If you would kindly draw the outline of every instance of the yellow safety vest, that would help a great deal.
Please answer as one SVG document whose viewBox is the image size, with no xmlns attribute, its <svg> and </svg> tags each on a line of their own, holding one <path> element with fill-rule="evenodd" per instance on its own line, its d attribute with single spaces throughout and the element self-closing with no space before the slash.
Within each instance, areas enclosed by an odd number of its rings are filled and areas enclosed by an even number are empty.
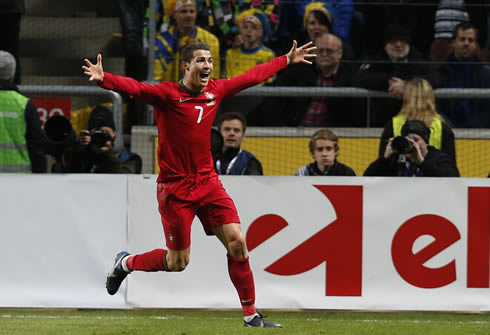
<svg viewBox="0 0 490 335">
<path fill-rule="evenodd" d="M 430 134 L 429 145 L 441 150 L 442 146 L 442 121 L 439 117 L 435 117 L 432 122 L 430 128 Z M 406 121 L 406 115 L 400 114 L 392 118 L 393 129 L 393 133 L 395 137 L 401 135 L 401 130 Z"/>
</svg>

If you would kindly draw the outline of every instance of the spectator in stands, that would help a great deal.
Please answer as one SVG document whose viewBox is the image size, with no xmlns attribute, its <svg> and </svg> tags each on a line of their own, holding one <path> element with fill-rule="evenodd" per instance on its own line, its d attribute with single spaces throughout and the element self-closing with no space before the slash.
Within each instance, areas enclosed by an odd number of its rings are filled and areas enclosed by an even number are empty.
<svg viewBox="0 0 490 335">
<path fill-rule="evenodd" d="M 330 129 L 327 128 L 316 131 L 313 135 L 309 143 L 309 149 L 312 156 L 315 161 L 305 165 L 297 170 L 295 176 L 356 176 L 355 172 L 348 166 L 337 161 L 337 159 L 339 152 L 338 139 L 335 133 Z"/>
<path fill-rule="evenodd" d="M 16 61 L 15 77 L 13 82 L 17 85 L 21 83 L 21 70 L 19 56 L 19 42 L 21 17 L 25 12 L 25 0 L 2 0 L 0 4 L 0 49 L 8 52 L 12 54 Z"/>
<path fill-rule="evenodd" d="M 246 127 L 247 125 L 246 120 L 242 114 L 234 112 L 222 114 L 218 123 L 218 128 L 224 140 L 223 149 L 214 159 L 217 173 L 221 175 L 263 175 L 262 166 L 258 159 L 251 153 L 241 148 L 241 144 L 245 138 Z"/>
<path fill-rule="evenodd" d="M 241 42 L 237 38 L 239 34 L 239 28 L 236 21 L 239 14 L 249 10 L 257 10 L 263 13 L 267 21 L 270 28 L 270 32 L 275 32 L 279 24 L 279 10 L 280 6 L 279 1 L 239 1 L 220 0 L 216 1 L 203 1 L 199 2 L 199 12 L 197 24 L 202 28 L 207 30 L 214 34 L 218 37 L 222 51 L 232 47 L 238 47 Z M 265 45 L 269 47 L 271 40 L 274 36 L 270 33 L 263 36 L 263 41 Z"/>
<path fill-rule="evenodd" d="M 482 34 L 478 34 L 476 53 L 480 59 L 487 60 L 487 51 L 485 47 L 487 41 L 488 31 L 488 6 L 483 4 L 482 0 L 440 0 L 438 7 L 434 15 L 434 39 L 431 46 L 430 53 L 430 59 L 433 61 L 445 61 L 452 51 L 452 41 L 454 28 L 459 24 L 465 22 L 473 22 Z"/>
<path fill-rule="evenodd" d="M 274 51 L 264 46 L 262 42 L 264 35 L 270 34 L 270 26 L 264 13 L 257 9 L 250 9 L 240 14 L 237 19 L 237 23 L 240 29 L 239 39 L 242 43 L 235 48 L 228 49 L 226 53 L 226 73 L 225 77 L 231 78 L 245 72 L 258 64 L 265 63 L 275 57 Z M 234 111 L 242 114 L 246 117 L 256 109 L 264 99 L 255 96 L 249 97 L 244 97 L 236 96 L 222 101 L 222 112 Z M 260 84 L 268 83 L 272 83 L 274 77 L 270 77 L 266 82 Z"/>
<path fill-rule="evenodd" d="M 365 126 L 365 114 L 359 112 L 356 99 L 325 97 L 316 97 L 274 98 L 270 98 L 263 104 L 261 113 L 252 117 L 251 123 L 269 126 L 303 126 L 314 127 L 337 126 Z M 317 48 L 316 66 L 304 66 L 300 64 L 292 66 L 279 74 L 274 84 L 278 86 L 324 87 L 341 87 L 352 86 L 353 76 L 353 69 L 347 64 L 341 62 L 343 55 L 343 47 L 341 39 L 333 34 L 323 33 L 314 41 Z"/>
<path fill-rule="evenodd" d="M 254 66 L 268 61 L 275 57 L 274 53 L 270 48 L 265 47 L 262 40 L 264 36 L 270 34 L 270 26 L 265 15 L 262 11 L 255 9 L 251 9 L 241 13 L 237 18 L 237 22 L 240 32 L 239 36 L 240 44 L 238 47 L 227 50 L 226 55 L 226 77 L 231 78 L 245 72 Z M 272 83 L 272 77 L 265 82 Z"/>
<path fill-rule="evenodd" d="M 453 159 L 445 153 L 429 145 L 431 135 L 430 130 L 423 121 L 417 120 L 407 120 L 403 126 L 400 137 L 390 138 L 386 146 L 384 154 L 368 166 L 363 176 L 409 176 L 413 177 L 417 176 L 434 177 L 459 177 L 459 172 Z"/>
<path fill-rule="evenodd" d="M 0 164 L 0 172 L 5 172 L 42 173 L 46 172 L 46 158 L 44 154 L 44 139 L 41 127 L 40 119 L 35 105 L 26 97 L 19 93 L 17 86 L 13 83 L 16 69 L 16 62 L 14 56 L 8 52 L 4 51 L 0 51 Z"/>
<path fill-rule="evenodd" d="M 317 1 L 311 0 L 301 0 L 282 5 L 279 34 L 285 38 L 280 48 L 280 52 L 287 52 L 288 46 L 286 40 L 289 41 L 292 37 L 298 41 L 298 43 L 304 42 L 313 41 L 321 34 L 330 32 L 335 34 L 341 38 L 344 42 L 349 42 L 354 7 L 352 0 L 346 0 L 342 1 L 332 0 Z"/>
<path fill-rule="evenodd" d="M 411 33 L 404 27 L 397 24 L 393 24 L 386 27 L 384 49 L 372 57 L 372 62 L 368 62 L 362 65 L 355 80 L 355 86 L 369 89 L 386 91 L 391 96 L 397 99 L 372 99 L 371 117 L 369 121 L 370 126 L 380 127 L 384 125 L 388 120 L 399 112 L 401 107 L 401 99 L 403 96 L 406 81 L 415 77 L 421 77 L 428 80 L 433 87 L 436 79 L 433 69 L 430 65 L 423 63 L 425 61 L 421 54 L 411 45 Z"/>
<path fill-rule="evenodd" d="M 115 149 L 113 145 L 116 136 L 115 125 L 112 113 L 109 109 L 101 105 L 94 108 L 90 115 L 88 122 L 88 130 L 82 130 L 79 135 L 79 140 L 66 149 L 59 157 L 55 157 L 57 160 L 53 168 L 53 172 L 60 173 L 108 173 L 131 174 L 137 174 L 141 173 L 142 167 L 142 160 L 140 156 L 125 149 Z"/>
<path fill-rule="evenodd" d="M 451 44 L 453 50 L 446 63 L 439 68 L 439 73 L 442 87 L 455 88 L 490 88 L 490 67 L 482 62 L 475 53 L 477 47 L 478 29 L 472 23 L 464 22 L 455 27 Z M 443 99 L 439 105 L 439 110 L 453 127 L 470 128 L 486 128 L 490 127 L 490 101 L 487 99 Z"/>
<path fill-rule="evenodd" d="M 220 78 L 221 73 L 219 56 L 220 52 L 219 42 L 216 36 L 196 25 L 197 9 L 195 0 L 166 0 L 164 3 L 164 11 L 171 14 L 170 24 L 167 30 L 159 33 L 156 38 L 155 53 L 155 69 L 154 78 L 158 81 L 169 81 L 178 82 L 182 77 L 183 73 L 181 55 L 183 47 L 194 42 L 203 42 L 209 46 L 213 55 L 216 55 L 213 61 L 214 68 L 212 76 L 214 79 Z"/>
<path fill-rule="evenodd" d="M 381 138 L 379 152 L 380 158 L 385 152 L 386 146 L 390 138 L 400 136 L 402 127 L 407 120 L 419 120 L 424 122 L 431 132 L 429 144 L 447 154 L 455 161 L 455 139 L 454 134 L 450 126 L 446 123 L 441 115 L 436 110 L 436 106 L 433 89 L 427 81 L 421 78 L 414 78 L 406 83 L 405 91 L 403 97 L 403 104 L 400 112 L 385 125 Z"/>
<path fill-rule="evenodd" d="M 119 0 L 120 20 L 122 32 L 125 60 L 125 75 L 140 81 L 147 80 L 147 57 L 145 57 L 147 50 L 144 49 L 144 37 L 145 13 L 148 6 L 147 0 Z M 145 109 L 145 105 L 137 102 L 131 98 L 124 97 L 127 104 L 127 111 L 124 126 L 124 133 L 130 133 L 131 125 L 143 124 L 143 118 Z"/>
</svg>

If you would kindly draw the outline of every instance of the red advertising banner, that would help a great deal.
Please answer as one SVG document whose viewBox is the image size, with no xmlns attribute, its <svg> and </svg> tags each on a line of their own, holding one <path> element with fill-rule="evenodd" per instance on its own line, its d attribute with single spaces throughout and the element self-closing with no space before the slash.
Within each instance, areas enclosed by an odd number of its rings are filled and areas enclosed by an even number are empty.
<svg viewBox="0 0 490 335">
<path fill-rule="evenodd" d="M 71 118 L 71 109 L 72 103 L 71 98 L 44 97 L 43 97 L 36 97 L 31 99 L 37 108 L 40 118 L 42 127 L 44 127 L 45 122 L 52 116 L 57 115 L 62 115 L 69 119 Z"/>
</svg>

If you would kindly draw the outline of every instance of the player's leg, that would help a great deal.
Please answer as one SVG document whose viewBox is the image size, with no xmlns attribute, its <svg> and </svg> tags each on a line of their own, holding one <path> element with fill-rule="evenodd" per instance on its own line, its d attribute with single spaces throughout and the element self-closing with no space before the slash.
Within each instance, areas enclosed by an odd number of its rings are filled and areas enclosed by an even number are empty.
<svg viewBox="0 0 490 335">
<path fill-rule="evenodd" d="M 244 327 L 267 327 L 280 328 L 282 325 L 265 320 L 257 311 L 255 307 L 255 288 L 253 274 L 249 264 L 249 259 L 245 239 L 240 228 L 240 224 L 236 223 L 229 223 L 213 228 L 214 233 L 225 247 L 228 253 L 228 270 L 230 278 L 238 293 L 242 307 L 244 318 Z"/>
<path fill-rule="evenodd" d="M 204 205 L 197 211 L 197 215 L 203 225 L 205 230 L 208 235 L 216 235 L 225 247 L 228 253 L 228 270 L 230 278 L 239 296 L 244 316 L 245 327 L 281 327 L 281 325 L 266 321 L 257 312 L 255 306 L 255 288 L 253 274 L 250 268 L 246 242 L 240 228 L 239 219 L 236 208 L 233 202 L 222 186 L 220 181 L 216 178 L 215 180 L 216 186 L 214 190 L 206 195 Z"/>
<path fill-rule="evenodd" d="M 159 184 L 157 195 L 162 222 L 164 229 L 168 250 L 162 249 L 157 249 L 140 254 L 132 255 L 124 251 L 117 254 L 114 265 L 107 277 L 106 286 L 108 293 L 112 295 L 116 293 L 125 277 L 133 271 L 144 271 L 148 272 L 163 271 L 183 271 L 189 262 L 190 254 L 190 230 L 193 219 L 195 215 L 196 209 L 166 193 L 166 189 Z"/>
</svg>

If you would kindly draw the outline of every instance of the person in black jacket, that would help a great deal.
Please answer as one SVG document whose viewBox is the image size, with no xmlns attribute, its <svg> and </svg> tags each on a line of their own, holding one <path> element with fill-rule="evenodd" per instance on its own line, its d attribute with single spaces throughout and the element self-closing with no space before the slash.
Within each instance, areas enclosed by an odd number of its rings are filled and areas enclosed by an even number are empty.
<svg viewBox="0 0 490 335">
<path fill-rule="evenodd" d="M 309 149 L 315 161 L 305 165 L 297 170 L 296 175 L 297 176 L 356 176 L 355 172 L 348 166 L 337 161 L 337 157 L 339 153 L 338 139 L 335 133 L 331 129 L 325 128 L 327 129 L 321 129 L 315 132 L 311 138 L 309 144 Z"/>
<path fill-rule="evenodd" d="M 413 47 L 411 39 L 411 33 L 403 26 L 396 24 L 390 24 L 386 29 L 384 41 L 385 41 L 383 50 L 374 55 L 370 60 L 361 66 L 355 78 L 354 86 L 373 90 L 377 90 L 386 92 L 394 99 L 386 98 L 372 99 L 371 109 L 371 113 L 369 121 L 369 126 L 374 127 L 383 127 L 386 122 L 400 111 L 401 105 L 401 98 L 403 97 L 406 81 L 418 77 L 424 78 L 435 88 L 437 88 L 437 78 L 435 70 L 431 65 L 425 63 L 425 59 L 419 51 Z"/>
<path fill-rule="evenodd" d="M 400 112 L 385 124 L 381 138 L 379 149 L 379 157 L 383 156 L 389 139 L 400 135 L 402 127 L 407 120 L 421 120 L 428 126 L 431 131 L 430 141 L 429 144 L 451 156 L 455 162 L 456 158 L 455 143 L 455 136 L 451 127 L 437 111 L 433 89 L 427 81 L 421 78 L 415 78 L 407 82 L 403 98 L 403 104 Z"/>
<path fill-rule="evenodd" d="M 354 127 L 366 125 L 364 113 L 358 99 L 346 98 L 320 97 L 268 98 L 263 104 L 259 113 L 249 118 L 249 124 L 264 126 L 286 126 L 295 127 L 299 126 L 312 127 L 341 127 L 345 126 Z M 273 85 L 277 86 L 318 87 L 352 87 L 353 73 L 353 67 L 342 62 L 343 56 L 343 45 L 341 39 L 335 35 L 328 33 L 322 33 L 314 42 L 317 49 L 317 57 L 315 61 L 315 66 L 303 66 L 304 64 L 296 64 L 279 73 Z"/>
<path fill-rule="evenodd" d="M 241 148 L 241 144 L 245 138 L 245 133 L 247 125 L 245 117 L 241 113 L 235 112 L 229 112 L 221 115 L 218 124 L 218 128 L 223 138 L 223 149 L 213 158 L 216 171 L 219 175 L 263 175 L 262 165 L 258 159 L 251 153 Z"/>
<path fill-rule="evenodd" d="M 448 155 L 433 147 L 428 145 L 430 137 L 430 130 L 423 121 L 417 120 L 410 120 L 405 122 L 402 128 L 402 133 L 400 137 L 390 138 L 386 146 L 385 153 L 375 161 L 371 163 L 364 173 L 364 176 L 410 176 L 414 177 L 418 176 L 433 177 L 459 177 L 459 171 L 453 159 Z"/>
<path fill-rule="evenodd" d="M 98 105 L 91 112 L 88 122 L 88 129 L 80 131 L 78 139 L 72 128 L 73 135 L 73 139 L 60 151 L 51 150 L 56 161 L 52 168 L 52 173 L 101 173 L 124 174 L 140 174 L 142 170 L 142 160 L 139 155 L 130 151 L 125 148 L 115 149 L 114 142 L 116 136 L 115 125 L 112 113 L 106 106 Z M 46 127 L 51 126 L 49 119 Z"/>
</svg>

